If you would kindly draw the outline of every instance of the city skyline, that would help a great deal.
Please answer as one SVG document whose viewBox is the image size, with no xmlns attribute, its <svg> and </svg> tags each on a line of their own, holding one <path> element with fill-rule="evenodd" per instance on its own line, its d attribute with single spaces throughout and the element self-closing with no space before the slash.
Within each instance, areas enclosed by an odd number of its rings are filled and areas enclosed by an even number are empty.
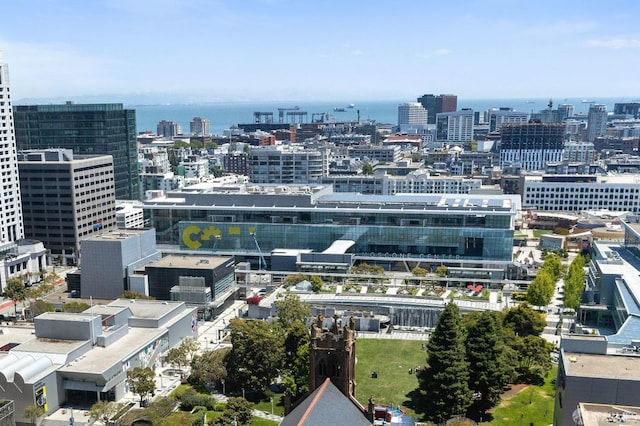
<svg viewBox="0 0 640 426">
<path fill-rule="evenodd" d="M 413 1 L 399 4 L 380 0 L 343 2 L 331 1 L 314 4 L 281 0 L 229 1 L 181 0 L 150 1 L 100 0 L 96 2 L 33 0 L 3 4 L 3 24 L 0 28 L 0 49 L 11 68 L 13 101 L 24 99 L 72 98 L 80 96 L 136 96 L 162 101 L 251 101 L 313 99 L 321 100 L 406 99 L 411 102 L 424 93 L 453 93 L 464 99 L 493 98 L 545 97 L 548 92 L 566 97 L 639 97 L 640 78 L 628 72 L 605 73 L 613 65 L 633 71 L 640 63 L 640 35 L 635 28 L 640 6 L 627 0 L 621 8 L 599 1 L 539 2 L 524 9 L 502 0 L 482 2 L 462 1 L 444 5 Z"/>
</svg>

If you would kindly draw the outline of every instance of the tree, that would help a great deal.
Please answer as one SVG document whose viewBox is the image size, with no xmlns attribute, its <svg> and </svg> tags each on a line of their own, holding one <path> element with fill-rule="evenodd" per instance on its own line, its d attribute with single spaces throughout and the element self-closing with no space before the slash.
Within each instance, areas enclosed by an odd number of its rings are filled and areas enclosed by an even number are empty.
<svg viewBox="0 0 640 426">
<path fill-rule="evenodd" d="M 297 273 L 299 274 L 289 275 L 285 277 L 283 282 L 286 286 L 290 286 L 298 284 L 298 283 L 307 279 L 307 276 L 303 274 Z"/>
<path fill-rule="evenodd" d="M 121 405 L 117 403 L 105 400 L 96 402 L 92 405 L 89 411 L 89 416 L 91 420 L 96 421 L 101 421 L 104 425 L 108 426 L 112 417 L 116 415 L 121 408 Z"/>
<path fill-rule="evenodd" d="M 544 315 L 534 310 L 526 304 L 521 304 L 517 306 L 509 309 L 505 313 L 503 324 L 504 327 L 512 330 L 515 335 L 524 337 L 530 335 L 540 335 L 546 325 L 546 321 Z"/>
<path fill-rule="evenodd" d="M 467 360 L 469 364 L 469 387 L 474 393 L 475 397 L 470 411 L 478 418 L 498 403 L 504 387 L 514 375 L 514 369 L 507 360 L 501 324 L 499 318 L 499 312 L 485 311 L 480 314 L 478 319 L 467 328 L 466 348 Z"/>
<path fill-rule="evenodd" d="M 154 425 L 166 425 L 165 420 L 170 416 L 172 416 L 177 403 L 175 399 L 171 397 L 159 397 L 154 400 L 144 412 L 145 416 L 150 418 Z M 179 424 L 188 424 L 186 423 L 176 423 Z"/>
<path fill-rule="evenodd" d="M 174 367 L 177 367 L 182 373 L 182 367 L 188 364 L 188 358 L 186 352 L 183 347 L 178 346 L 168 350 L 165 356 L 165 362 Z"/>
<path fill-rule="evenodd" d="M 372 175 L 374 172 L 373 167 L 369 162 L 365 162 L 362 167 L 362 173 L 365 175 Z"/>
<path fill-rule="evenodd" d="M 584 266 L 585 262 L 584 257 L 578 255 L 572 262 L 564 279 L 564 307 L 569 309 L 576 310 L 579 308 L 581 299 L 585 284 L 585 275 Z"/>
<path fill-rule="evenodd" d="M 318 276 L 315 275 L 310 277 L 310 282 L 312 286 L 312 291 L 316 293 L 317 293 L 321 290 L 324 285 L 324 283 L 322 279 Z"/>
<path fill-rule="evenodd" d="M 220 177 L 224 175 L 225 171 L 222 167 L 218 165 L 213 165 L 210 170 L 212 175 L 215 177 Z"/>
<path fill-rule="evenodd" d="M 129 290 L 125 290 L 123 294 L 119 296 L 120 298 L 129 299 L 142 299 L 151 300 L 155 299 L 154 297 L 145 295 L 141 293 L 135 291 Z"/>
<path fill-rule="evenodd" d="M 36 425 L 38 418 L 39 418 L 45 414 L 44 410 L 43 408 L 36 405 L 30 405 L 26 406 L 23 413 L 25 418 L 26 418 L 30 421 L 32 425 Z"/>
<path fill-rule="evenodd" d="M 227 378 L 227 372 L 224 360 L 231 348 L 224 348 L 219 350 L 203 352 L 203 354 L 195 356 L 191 361 L 191 374 L 189 378 L 190 383 L 197 382 L 206 385 L 210 385 L 215 384 Z"/>
<path fill-rule="evenodd" d="M 72 302 L 66 303 L 62 305 L 62 311 L 65 312 L 80 313 L 85 311 L 91 307 L 90 304 L 88 304 L 84 302 L 79 302 L 76 301 Z"/>
<path fill-rule="evenodd" d="M 282 366 L 283 352 L 281 338 L 273 332 L 268 323 L 264 321 L 233 319 L 231 323 L 231 338 L 232 348 L 225 358 L 225 364 L 228 374 L 230 387 L 237 389 L 243 388 L 261 390 L 267 387 L 278 375 Z"/>
<path fill-rule="evenodd" d="M 140 404 L 143 405 L 143 402 L 149 394 L 153 393 L 155 389 L 155 372 L 149 367 L 136 367 L 127 371 L 127 377 L 131 392 L 140 396 Z"/>
<path fill-rule="evenodd" d="M 48 312 L 55 312 L 56 309 L 54 305 L 44 300 L 38 299 L 34 303 L 30 303 L 30 308 L 29 308 L 32 318 L 34 318 L 43 313 Z"/>
<path fill-rule="evenodd" d="M 526 296 L 529 303 L 535 306 L 545 306 L 550 303 L 554 293 L 555 286 L 555 282 L 552 277 L 551 272 L 547 269 L 541 269 L 530 283 L 527 289 Z"/>
<path fill-rule="evenodd" d="M 420 407 L 428 420 L 438 423 L 443 423 L 452 417 L 464 415 L 471 402 L 471 392 L 468 385 L 469 377 L 469 365 L 465 358 L 464 331 L 458 307 L 454 302 L 446 304 L 440 316 L 436 327 L 427 345 L 427 367 L 419 372 L 418 378 L 421 399 Z"/>
<path fill-rule="evenodd" d="M 3 293 L 3 297 L 10 299 L 14 302 L 14 309 L 15 315 L 17 318 L 17 303 L 25 300 L 25 287 L 21 279 L 17 277 L 7 278 L 5 288 Z"/>
<path fill-rule="evenodd" d="M 446 277 L 448 273 L 448 267 L 445 265 L 439 265 L 435 270 L 435 274 L 440 277 Z"/>
<path fill-rule="evenodd" d="M 411 270 L 411 271 L 414 276 L 423 277 L 424 277 L 427 275 L 428 271 L 427 269 L 417 266 Z"/>
<path fill-rule="evenodd" d="M 274 304 L 278 315 L 278 322 L 285 331 L 291 326 L 293 322 L 298 321 L 304 324 L 311 315 L 311 309 L 307 303 L 300 300 L 299 296 L 288 291 L 284 295 L 280 295 Z"/>
<path fill-rule="evenodd" d="M 525 337 L 513 336 L 507 339 L 507 344 L 513 349 L 513 353 L 517 354 L 517 366 L 518 380 L 522 382 L 535 383 L 540 383 L 551 368 L 551 359 L 550 354 L 553 348 L 553 345 L 540 336 L 530 335 Z"/>
<path fill-rule="evenodd" d="M 291 395 L 294 401 L 298 399 L 306 393 L 309 389 L 309 346 L 307 342 L 307 345 L 302 345 L 298 346 L 292 365 L 284 372 L 282 381 L 286 391 Z"/>
<path fill-rule="evenodd" d="M 554 254 L 546 256 L 541 269 L 546 271 L 550 274 L 551 278 L 554 282 L 558 280 L 561 276 L 562 270 L 562 265 L 560 257 Z"/>
<path fill-rule="evenodd" d="M 228 399 L 226 408 L 221 416 L 215 420 L 214 425 L 217 426 L 229 426 L 233 425 L 242 426 L 251 424 L 253 417 L 252 413 L 253 405 L 243 398 L 237 397 L 233 397 Z"/>
</svg>

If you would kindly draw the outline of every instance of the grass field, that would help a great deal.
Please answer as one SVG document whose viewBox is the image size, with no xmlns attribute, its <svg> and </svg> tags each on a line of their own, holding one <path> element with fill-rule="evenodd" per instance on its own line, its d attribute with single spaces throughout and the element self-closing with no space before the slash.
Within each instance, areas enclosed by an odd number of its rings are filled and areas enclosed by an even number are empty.
<svg viewBox="0 0 640 426">
<path fill-rule="evenodd" d="M 545 379 L 545 384 L 542 386 L 533 386 L 529 385 L 516 388 L 518 392 L 513 394 L 509 392 L 503 396 L 502 400 L 499 406 L 494 409 L 493 416 L 493 420 L 489 422 L 480 423 L 481 425 L 492 426 L 525 425 L 546 426 L 553 422 L 554 397 L 555 393 L 554 382 L 558 368 L 554 366 Z"/>
<path fill-rule="evenodd" d="M 422 341 L 359 339 L 357 343 L 356 387 L 356 397 L 365 408 L 371 395 L 377 404 L 386 404 L 401 405 L 408 415 L 419 418 L 411 408 L 409 393 L 417 388 L 418 382 L 415 374 L 408 374 L 408 370 L 417 366 L 424 366 L 426 359 L 426 351 L 422 349 Z M 553 422 L 554 388 L 553 382 L 556 376 L 557 366 L 548 373 L 543 386 L 516 386 L 504 395 L 499 406 L 494 409 L 492 422 L 479 423 L 485 426 L 501 426 L 526 425 L 545 426 Z M 378 372 L 378 378 L 371 378 L 371 371 Z"/>
<path fill-rule="evenodd" d="M 356 355 L 357 359 L 356 370 L 356 395 L 358 400 L 363 406 L 367 406 L 369 397 L 373 397 L 376 404 L 387 404 L 400 405 L 407 410 L 408 415 L 415 416 L 415 412 L 407 407 L 408 398 L 407 394 L 417 388 L 418 382 L 415 374 L 408 374 L 409 369 L 425 365 L 426 357 L 426 351 L 422 349 L 422 341 L 359 339 L 356 345 Z M 378 378 L 371 378 L 372 371 L 377 372 Z"/>
</svg>

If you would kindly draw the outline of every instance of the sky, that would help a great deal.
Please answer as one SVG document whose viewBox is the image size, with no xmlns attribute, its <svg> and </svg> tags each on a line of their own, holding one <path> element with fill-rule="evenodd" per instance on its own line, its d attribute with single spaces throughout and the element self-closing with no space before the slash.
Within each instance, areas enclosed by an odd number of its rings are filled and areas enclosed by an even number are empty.
<svg viewBox="0 0 640 426">
<path fill-rule="evenodd" d="M 167 101 L 383 100 L 414 99 L 425 93 L 453 93 L 464 99 L 498 98 L 599 97 L 640 98 L 640 1 L 550 0 L 529 1 L 499 0 L 438 1 L 406 0 L 12 0 L 0 3 L 0 48 L 3 62 L 9 65 L 13 102 L 23 99 L 71 98 L 85 96 L 124 96 Z"/>
</svg>

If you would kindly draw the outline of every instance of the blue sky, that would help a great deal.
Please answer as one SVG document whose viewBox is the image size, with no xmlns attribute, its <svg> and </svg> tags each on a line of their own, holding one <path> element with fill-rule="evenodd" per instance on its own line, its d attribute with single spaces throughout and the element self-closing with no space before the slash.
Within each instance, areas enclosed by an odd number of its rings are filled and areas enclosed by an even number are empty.
<svg viewBox="0 0 640 426">
<path fill-rule="evenodd" d="M 330 0 L 9 0 L 0 4 L 0 46 L 4 62 L 9 64 L 13 99 L 68 97 L 87 95 L 151 95 L 175 99 L 222 100 L 316 100 L 413 99 L 424 93 L 454 93 L 463 98 L 619 97 L 633 99 L 640 97 L 640 2 L 633 0 L 611 2 L 599 0 L 514 1 Z"/>
</svg>

